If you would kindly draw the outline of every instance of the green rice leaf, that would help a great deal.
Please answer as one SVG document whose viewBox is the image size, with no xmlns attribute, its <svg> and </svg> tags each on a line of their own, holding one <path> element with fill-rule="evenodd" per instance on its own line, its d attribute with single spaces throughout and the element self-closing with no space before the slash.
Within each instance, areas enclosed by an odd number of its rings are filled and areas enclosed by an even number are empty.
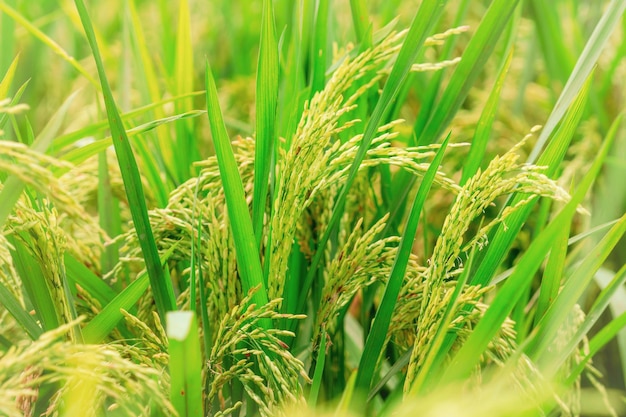
<svg viewBox="0 0 626 417">
<path fill-rule="evenodd" d="M 169 364 L 171 401 L 179 417 L 194 417 L 203 415 L 202 398 L 202 362 L 197 322 L 195 313 L 188 311 L 167 312 L 167 334 L 169 342 Z"/>
<path fill-rule="evenodd" d="M 326 345 L 327 333 L 323 331 L 320 338 L 320 344 L 312 383 L 307 404 L 309 407 L 313 408 L 317 405 L 317 400 L 320 388 L 322 384 L 322 378 L 325 364 L 326 360 Z"/>
<path fill-rule="evenodd" d="M 357 42 L 365 46 L 370 46 L 372 42 L 371 35 L 372 37 L 371 29 L 371 25 L 368 13 L 366 0 L 350 0 L 353 24 L 355 31 Z"/>
<path fill-rule="evenodd" d="M 494 120 L 497 112 L 501 91 L 513 57 L 513 50 L 510 51 L 501 67 L 494 85 L 490 93 L 479 120 L 472 140 L 470 150 L 466 160 L 463 166 L 463 173 L 459 184 L 462 186 L 476 173 L 484 157 L 485 152 L 490 136 Z"/>
<path fill-rule="evenodd" d="M 318 0 L 317 3 L 315 18 L 315 24 L 313 36 L 313 46 L 311 50 L 312 74 L 310 95 L 311 99 L 315 93 L 322 90 L 325 84 L 325 77 L 326 69 L 328 37 L 329 7 L 329 0 Z"/>
<path fill-rule="evenodd" d="M 278 47 L 275 31 L 273 6 L 271 0 L 263 0 L 263 7 L 261 40 L 257 70 L 256 95 L 256 130 L 254 188 L 253 201 L 253 226 L 257 247 L 261 248 L 261 243 L 268 190 L 274 171 L 273 155 L 276 138 L 276 115 L 278 95 L 278 78 L 279 74 Z"/>
<path fill-rule="evenodd" d="M 461 60 L 455 68 L 447 87 L 418 140 L 418 145 L 422 145 L 436 142 L 440 136 L 445 130 L 466 98 L 470 89 L 480 74 L 506 27 L 512 19 L 510 19 L 520 0 L 494 0 L 490 5 L 477 30 L 470 40 L 462 56 Z"/>
<path fill-rule="evenodd" d="M 113 144 L 115 144 L 115 138 L 111 136 L 72 150 L 63 155 L 61 159 L 75 164 L 79 164 L 105 150 Z M 162 119 L 151 121 L 128 130 L 124 135 L 128 138 L 132 138 L 136 136 L 150 131 L 162 125 L 175 122 L 182 119 L 198 117 L 206 112 L 199 110 L 192 110 L 192 111 L 167 117 Z"/>
<path fill-rule="evenodd" d="M 166 312 L 176 309 L 172 283 L 165 278 L 150 224 L 139 171 L 125 130 L 120 116 L 117 110 L 100 55 L 92 24 L 82 0 L 75 0 L 76 5 L 88 39 L 98 70 L 114 145 L 131 211 L 134 226 L 137 232 L 145 261 L 150 283 L 159 314 L 163 320 Z"/>
<path fill-rule="evenodd" d="M 426 173 L 413 203 L 396 257 L 394 261 L 389 279 L 385 287 L 384 293 L 365 344 L 358 370 L 355 385 L 355 389 L 363 393 L 368 391 L 372 384 L 376 366 L 387 336 L 388 329 L 405 274 L 421 213 L 425 202 L 444 155 L 450 137 L 449 134 L 442 144 Z"/>
<path fill-rule="evenodd" d="M 17 300 L 10 290 L 6 288 L 4 284 L 0 282 L 0 302 L 5 309 L 11 314 L 16 321 L 26 332 L 31 339 L 32 340 L 37 340 L 44 332 L 34 319 L 22 306 L 19 300 Z"/>
<path fill-rule="evenodd" d="M 223 183 L 227 209 L 236 249 L 238 270 L 241 278 L 244 293 L 248 293 L 252 289 L 259 286 L 252 296 L 252 302 L 258 306 L 266 305 L 268 300 L 258 248 L 256 247 L 252 223 L 246 200 L 242 181 L 240 176 L 230 140 L 224 124 L 217 94 L 217 90 L 208 60 L 207 59 L 205 77 L 206 89 L 207 110 L 221 178 Z M 263 327 L 269 328 L 271 324 L 267 318 L 261 321 Z"/>
</svg>

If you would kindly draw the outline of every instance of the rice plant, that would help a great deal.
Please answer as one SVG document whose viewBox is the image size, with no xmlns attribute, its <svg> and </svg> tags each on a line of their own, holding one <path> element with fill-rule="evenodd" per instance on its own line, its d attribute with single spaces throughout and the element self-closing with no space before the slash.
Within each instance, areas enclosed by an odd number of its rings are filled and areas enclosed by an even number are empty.
<svg viewBox="0 0 626 417">
<path fill-rule="evenodd" d="M 624 337 L 626 190 L 620 182 L 626 168 L 623 116 L 626 1 L 448 0 L 414 2 L 349 0 L 171 1 L 114 0 L 110 2 L 0 0 L 0 415 L 117 416 L 279 416 L 302 415 L 367 416 L 616 416 L 625 414 L 626 348 Z"/>
</svg>

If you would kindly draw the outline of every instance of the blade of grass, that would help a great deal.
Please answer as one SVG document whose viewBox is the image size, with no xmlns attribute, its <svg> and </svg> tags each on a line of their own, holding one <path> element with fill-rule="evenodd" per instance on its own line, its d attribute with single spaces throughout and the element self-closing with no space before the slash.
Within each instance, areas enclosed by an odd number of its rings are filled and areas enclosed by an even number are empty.
<svg viewBox="0 0 626 417">
<path fill-rule="evenodd" d="M 170 399 L 179 417 L 194 417 L 203 415 L 202 398 L 202 362 L 197 323 L 195 313 L 188 311 L 167 312 L 167 332 L 169 343 L 169 369 L 171 382 L 170 389 Z"/>
<path fill-rule="evenodd" d="M 176 39 L 176 50 L 174 74 L 175 94 L 180 95 L 193 91 L 193 83 L 194 77 L 193 70 L 194 66 L 193 59 L 189 5 L 187 0 L 179 0 L 179 8 L 178 25 Z M 177 152 L 174 153 L 175 167 L 177 174 L 177 182 L 181 183 L 189 178 L 192 167 L 192 162 L 199 159 L 199 154 L 192 130 L 191 123 L 187 120 L 181 120 L 175 123 Z M 193 110 L 193 103 L 190 97 L 176 102 L 176 113 L 185 113 Z"/>
<path fill-rule="evenodd" d="M 276 39 L 274 24 L 274 14 L 271 0 L 263 0 L 262 27 L 257 71 L 256 94 L 256 131 L 254 175 L 253 216 L 253 226 L 257 247 L 261 247 L 262 232 L 269 185 L 274 172 L 273 155 L 275 145 L 276 115 L 278 95 L 278 78 L 279 74 L 278 57 L 278 45 Z"/>
<path fill-rule="evenodd" d="M 65 160 L 74 164 L 79 164 L 89 158 L 105 150 L 116 142 L 115 137 L 111 136 L 72 150 L 61 156 L 61 159 Z M 126 131 L 126 138 L 131 138 L 150 131 L 161 125 L 175 122 L 181 119 L 197 117 L 204 114 L 206 111 L 198 110 L 194 110 L 190 112 L 171 116 L 164 119 L 156 120 L 140 125 Z M 58 171 L 59 174 L 64 171 Z"/>
<path fill-rule="evenodd" d="M 137 52 L 138 67 L 143 71 L 141 79 L 145 81 L 147 94 L 151 102 L 154 103 L 161 101 L 161 95 L 157 76 L 151 56 L 151 52 L 145 38 L 140 18 L 136 10 L 135 0 L 131 0 L 127 2 L 129 8 L 132 30 L 131 35 L 136 46 Z M 174 160 L 173 151 L 167 130 L 164 128 L 156 128 L 156 134 L 159 145 L 158 147 L 161 160 L 169 169 L 173 173 Z M 160 107 L 154 107 L 154 119 L 162 119 L 166 117 L 164 109 Z"/>
<path fill-rule="evenodd" d="M 115 149 L 118 159 L 126 193 L 129 203 L 134 226 L 140 243 L 157 309 L 161 318 L 165 320 L 165 312 L 177 309 L 171 281 L 166 279 L 160 262 L 156 244 L 150 224 L 139 171 L 125 130 L 119 114 L 108 82 L 90 18 L 84 4 L 83 0 L 74 0 L 97 66 L 105 102 L 106 109 Z"/>
<path fill-rule="evenodd" d="M 48 331 L 58 327 L 59 325 L 53 300 L 49 291 L 39 263 L 35 260 L 30 252 L 21 241 L 9 235 L 7 239 L 12 246 L 11 255 L 16 269 L 22 281 L 24 292 L 31 304 L 34 310 L 34 318 L 41 323 L 41 327 L 37 326 L 41 330 Z M 28 333 L 32 335 L 32 326 L 22 318 L 15 317 L 21 321 L 21 326 L 29 326 Z M 15 309 L 11 314 L 15 314 Z M 24 314 L 29 314 L 25 310 Z"/>
<path fill-rule="evenodd" d="M 414 124 L 412 137 L 416 141 L 420 136 L 426 124 L 430 118 L 436 103 L 436 100 L 440 92 L 446 70 L 442 70 L 434 73 L 429 81 L 423 94 L 420 98 L 420 111 Z M 465 18 L 470 4 L 470 0 L 462 0 L 459 4 L 453 25 L 453 27 L 457 27 L 461 25 Z M 450 59 L 456 44 L 457 37 L 449 37 L 446 41 L 441 53 L 441 59 Z"/>
<path fill-rule="evenodd" d="M 418 140 L 418 146 L 436 142 L 440 136 L 445 130 L 464 101 L 468 94 L 470 89 L 480 74 L 483 68 L 501 37 L 509 22 L 515 22 L 510 19 L 520 0 L 494 0 L 482 19 L 476 32 L 471 38 L 458 64 L 455 68 L 448 85 Z"/>
<path fill-rule="evenodd" d="M 350 167 L 347 179 L 338 197 L 326 230 L 318 243 L 318 248 L 315 254 L 303 285 L 297 311 L 303 311 L 308 293 L 324 253 L 324 249 L 330 237 L 334 232 L 343 213 L 343 209 L 347 195 L 355 179 L 360 166 L 379 126 L 388 110 L 393 105 L 393 100 L 401 88 L 416 58 L 422 49 L 425 40 L 433 28 L 434 24 L 442 13 L 447 0 L 434 0 L 421 4 L 413 20 L 410 28 L 379 99 L 368 122 L 355 158 Z"/>
<path fill-rule="evenodd" d="M 373 381 L 376 366 L 387 336 L 388 329 L 405 274 L 409 258 L 413 245 L 421 212 L 442 160 L 450 136 L 448 136 L 442 144 L 426 173 L 413 203 L 401 241 L 396 254 L 388 282 L 385 287 L 384 293 L 365 344 L 364 350 L 358 368 L 355 385 L 355 389 L 363 393 L 367 393 Z M 352 404 L 355 408 L 359 409 L 358 404 Z"/>
<path fill-rule="evenodd" d="M 85 343 L 101 343 L 106 337 L 117 325 L 124 317 L 120 310 L 123 309 L 130 312 L 134 311 L 134 306 L 142 295 L 145 293 L 149 285 L 149 279 L 144 270 L 123 290 L 106 303 L 102 309 L 83 329 L 83 337 Z M 160 260 L 164 265 L 178 247 L 180 243 L 175 243 L 166 252 L 162 254 Z M 99 293 L 95 287 L 93 292 L 89 292 L 95 296 Z M 87 288 L 93 288 L 93 284 Z"/>
<path fill-rule="evenodd" d="M 115 298 L 117 294 L 105 281 L 95 274 L 83 264 L 75 259 L 75 257 L 70 253 L 66 252 L 64 255 L 64 260 L 67 276 L 70 282 L 80 285 L 85 290 L 96 300 L 102 305 L 106 305 Z"/>
<path fill-rule="evenodd" d="M 80 139 L 91 136 L 95 136 L 100 132 L 102 132 L 109 128 L 108 120 L 103 120 L 75 130 L 69 133 L 65 133 L 55 138 L 55 147 L 57 151 L 61 151 L 65 148 L 73 144 Z M 132 118 L 141 116 L 159 107 L 183 98 L 186 97 L 200 95 L 204 95 L 205 91 L 198 91 L 180 96 L 169 97 L 135 109 L 125 113 L 120 114 L 122 120 L 126 121 Z M 154 120 L 167 120 L 166 119 L 165 115 L 163 119 L 159 118 Z"/>
<path fill-rule="evenodd" d="M 259 251 L 256 245 L 252 223 L 246 200 L 242 182 L 229 138 L 224 124 L 217 94 L 217 90 L 208 60 L 207 59 L 205 77 L 206 89 L 207 111 L 220 173 L 222 179 L 228 214 L 235 244 L 238 269 L 240 276 L 244 293 L 248 293 L 252 288 L 259 287 L 252 297 L 253 303 L 260 307 L 268 303 L 268 299 L 263 277 L 263 272 L 260 261 Z M 260 324 L 265 328 L 269 328 L 271 324 L 269 319 L 263 319 Z"/>
</svg>

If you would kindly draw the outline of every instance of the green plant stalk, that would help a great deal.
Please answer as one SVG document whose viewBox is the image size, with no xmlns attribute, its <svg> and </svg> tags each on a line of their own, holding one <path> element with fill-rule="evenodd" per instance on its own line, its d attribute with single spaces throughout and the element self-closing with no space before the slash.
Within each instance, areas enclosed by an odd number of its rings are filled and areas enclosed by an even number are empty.
<svg viewBox="0 0 626 417">
<path fill-rule="evenodd" d="M 570 231 L 570 227 L 565 227 L 559 231 L 555 237 L 541 282 L 540 292 L 534 319 L 534 326 L 536 327 L 550 306 L 554 301 L 558 294 L 564 269 L 568 246 L 567 242 Z"/>
</svg>

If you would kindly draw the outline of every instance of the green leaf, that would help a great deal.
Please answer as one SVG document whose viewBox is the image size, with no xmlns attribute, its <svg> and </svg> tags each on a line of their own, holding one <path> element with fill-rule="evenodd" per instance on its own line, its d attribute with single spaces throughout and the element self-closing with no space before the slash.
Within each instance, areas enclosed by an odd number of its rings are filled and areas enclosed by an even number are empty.
<svg viewBox="0 0 626 417">
<path fill-rule="evenodd" d="M 387 336 L 389 326 L 399 293 L 401 289 L 416 233 L 419 220 L 423 207 L 442 160 L 450 137 L 449 134 L 442 144 L 424 177 L 414 201 L 407 222 L 392 268 L 389 279 L 385 287 L 384 293 L 375 317 L 363 351 L 356 378 L 355 389 L 362 393 L 367 392 L 372 384 L 376 366 Z"/>
<path fill-rule="evenodd" d="M 316 92 L 320 91 L 324 88 L 325 80 L 327 53 L 327 47 L 328 41 L 327 37 L 329 32 L 328 28 L 329 14 L 329 0 L 318 0 L 316 9 L 313 45 L 311 49 L 312 77 L 311 83 L 310 98 L 312 98 Z"/>
<path fill-rule="evenodd" d="M 489 140 L 494 120 L 497 112 L 501 90 L 513 57 L 513 51 L 511 50 L 505 60 L 499 71 L 497 78 L 484 107 L 474 133 L 471 143 L 470 150 L 463 166 L 463 173 L 459 184 L 462 186 L 475 174 L 480 166 L 485 154 L 486 147 Z"/>
<path fill-rule="evenodd" d="M 263 0 L 262 28 L 257 71 L 256 94 L 256 131 L 254 177 L 253 212 L 253 227 L 255 234 L 256 244 L 260 249 L 262 236 L 265 211 L 269 187 L 274 171 L 273 155 L 276 137 L 276 115 L 278 95 L 278 77 L 279 73 L 278 60 L 278 45 L 276 39 L 274 24 L 274 14 L 271 0 Z"/>
<path fill-rule="evenodd" d="M 140 174 L 129 141 L 111 91 L 100 54 L 92 24 L 84 4 L 83 0 L 75 0 L 78 11 L 97 66 L 105 102 L 106 109 L 114 145 L 130 208 L 134 226 L 140 243 L 157 309 L 163 321 L 166 312 L 176 309 L 174 293 L 171 281 L 165 278 L 150 224 Z"/>
<path fill-rule="evenodd" d="M 252 289 L 259 286 L 252 296 L 253 303 L 260 307 L 268 303 L 268 299 L 263 277 L 263 273 L 260 261 L 259 252 L 256 246 L 252 223 L 246 200 L 242 181 L 240 176 L 230 140 L 224 124 L 217 94 L 217 90 L 208 60 L 207 59 L 205 76 L 206 88 L 207 111 L 221 178 L 223 183 L 227 209 L 234 240 L 236 251 L 238 269 L 242 282 L 243 292 L 247 293 Z M 261 321 L 263 327 L 268 328 L 272 325 L 268 318 Z"/>
<path fill-rule="evenodd" d="M 10 291 L 10 290 L 5 287 L 4 283 L 0 282 L 0 302 L 5 309 L 11 314 L 16 321 L 26 332 L 31 339 L 31 340 L 35 340 L 43 334 L 43 330 L 39 326 L 35 320 L 28 313 L 22 306 L 21 304 Z"/>
<path fill-rule="evenodd" d="M 484 66 L 492 53 L 504 30 L 511 20 L 510 19 L 520 0 L 494 0 L 490 5 L 476 32 L 471 38 L 463 53 L 461 60 L 455 68 L 447 87 L 418 140 L 418 146 L 436 142 L 440 136 L 445 130 L 465 100 L 470 89 L 481 73 Z"/>
<path fill-rule="evenodd" d="M 167 312 L 167 332 L 169 343 L 169 364 L 171 401 L 179 417 L 195 417 L 203 415 L 202 398 L 202 361 L 196 316 L 193 312 L 187 311 Z"/>
</svg>

